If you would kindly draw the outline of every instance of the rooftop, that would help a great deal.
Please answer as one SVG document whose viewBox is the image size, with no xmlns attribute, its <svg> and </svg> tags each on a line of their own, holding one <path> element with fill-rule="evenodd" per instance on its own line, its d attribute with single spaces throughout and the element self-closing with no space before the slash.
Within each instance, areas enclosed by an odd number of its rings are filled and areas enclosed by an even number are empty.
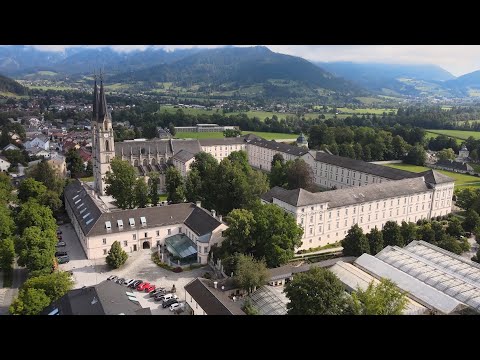
<svg viewBox="0 0 480 360">
<path fill-rule="evenodd" d="M 265 148 L 276 151 L 294 155 L 295 156 L 302 156 L 308 153 L 310 150 L 303 148 L 286 144 L 286 143 L 271 141 L 259 138 L 253 138 L 249 143 L 256 146 Z"/>
<path fill-rule="evenodd" d="M 174 256 L 182 259 L 191 256 L 196 256 L 197 252 L 195 243 L 187 236 L 183 234 L 176 234 L 165 239 L 165 243 L 169 252 Z"/>
</svg>

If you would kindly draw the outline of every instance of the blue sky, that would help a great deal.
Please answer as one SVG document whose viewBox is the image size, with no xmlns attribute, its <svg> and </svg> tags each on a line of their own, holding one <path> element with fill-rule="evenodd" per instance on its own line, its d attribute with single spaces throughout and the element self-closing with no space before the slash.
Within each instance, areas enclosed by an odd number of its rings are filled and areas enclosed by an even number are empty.
<svg viewBox="0 0 480 360">
<path fill-rule="evenodd" d="M 480 70 L 480 45 L 474 45 L 265 45 L 273 51 L 291 55 L 299 56 L 312 61 L 342 61 L 365 62 L 378 62 L 404 64 L 433 64 L 438 65 L 457 76 L 474 71 Z M 190 48 L 194 47 L 207 48 L 221 47 L 223 45 L 152 45 L 169 50 L 174 50 L 178 48 Z M 120 51 L 145 50 L 148 45 L 111 45 L 113 49 Z M 79 45 L 32 45 L 36 48 L 47 51 L 62 51 L 66 48 Z M 109 45 L 86 45 L 90 47 L 100 47 Z"/>
</svg>

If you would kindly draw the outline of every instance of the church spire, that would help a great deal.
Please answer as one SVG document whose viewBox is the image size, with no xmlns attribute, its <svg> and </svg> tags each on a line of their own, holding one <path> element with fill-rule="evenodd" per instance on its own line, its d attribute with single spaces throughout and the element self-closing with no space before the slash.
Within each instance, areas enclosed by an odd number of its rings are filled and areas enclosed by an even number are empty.
<svg viewBox="0 0 480 360">
<path fill-rule="evenodd" d="M 106 98 L 103 83 L 103 76 L 101 73 L 100 78 L 100 90 L 98 108 L 98 116 L 100 121 L 104 121 L 105 117 L 109 117 L 109 115 L 107 109 Z"/>
<path fill-rule="evenodd" d="M 94 83 L 93 102 L 92 110 L 93 116 L 93 121 L 97 122 L 98 120 L 98 102 L 99 98 L 97 82 L 97 77 L 95 73 L 94 76 Z"/>
</svg>

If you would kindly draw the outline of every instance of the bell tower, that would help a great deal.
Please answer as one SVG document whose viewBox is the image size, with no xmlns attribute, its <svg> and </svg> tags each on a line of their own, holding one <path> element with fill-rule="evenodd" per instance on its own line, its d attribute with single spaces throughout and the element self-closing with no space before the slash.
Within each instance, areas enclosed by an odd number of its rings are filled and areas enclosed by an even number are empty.
<svg viewBox="0 0 480 360">
<path fill-rule="evenodd" d="M 100 89 L 98 92 L 97 82 L 95 77 L 93 100 L 92 133 L 93 174 L 94 176 L 94 190 L 99 195 L 106 195 L 105 190 L 105 176 L 107 172 L 111 170 L 110 166 L 110 162 L 115 155 L 114 140 L 114 132 L 112 126 L 112 122 L 111 115 L 107 106 L 102 75 L 100 75 Z"/>
</svg>

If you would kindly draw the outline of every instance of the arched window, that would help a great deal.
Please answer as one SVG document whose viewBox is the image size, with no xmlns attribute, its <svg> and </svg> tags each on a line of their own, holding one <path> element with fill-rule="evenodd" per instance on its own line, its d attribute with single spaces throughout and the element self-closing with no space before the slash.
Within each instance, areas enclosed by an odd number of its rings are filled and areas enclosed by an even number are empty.
<svg viewBox="0 0 480 360">
<path fill-rule="evenodd" d="M 138 166 L 139 164 L 139 163 L 138 159 L 135 159 L 134 162 L 134 166 Z"/>
<path fill-rule="evenodd" d="M 164 164 L 164 158 L 161 158 L 160 161 L 161 164 Z"/>
<path fill-rule="evenodd" d="M 146 153 L 146 152 L 145 148 L 141 148 L 141 153 L 142 155 Z"/>
<path fill-rule="evenodd" d="M 148 159 L 144 159 L 143 162 L 143 166 L 147 166 L 148 164 Z"/>
<path fill-rule="evenodd" d="M 105 147 L 106 151 L 110 151 L 109 142 L 107 139 L 105 142 Z"/>
<path fill-rule="evenodd" d="M 106 162 L 109 163 L 110 162 L 110 158 L 107 154 L 106 158 Z"/>
<path fill-rule="evenodd" d="M 151 165 L 156 165 L 157 163 L 156 159 L 154 157 L 151 161 Z"/>
</svg>

